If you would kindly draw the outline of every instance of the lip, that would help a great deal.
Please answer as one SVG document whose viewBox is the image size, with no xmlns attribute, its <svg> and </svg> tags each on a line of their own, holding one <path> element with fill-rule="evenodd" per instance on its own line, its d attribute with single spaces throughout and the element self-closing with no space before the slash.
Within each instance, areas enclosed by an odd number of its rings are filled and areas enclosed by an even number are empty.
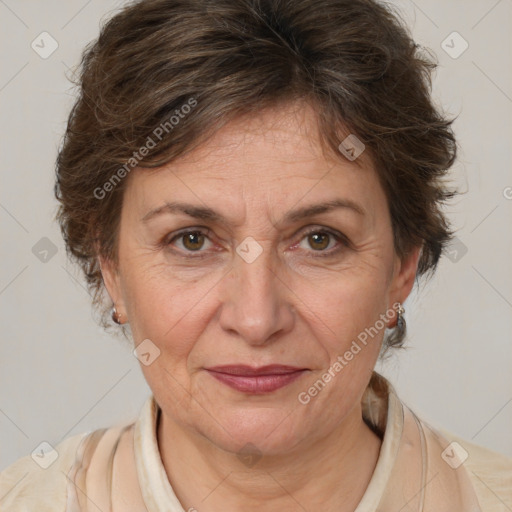
<svg viewBox="0 0 512 512">
<path fill-rule="evenodd" d="M 257 394 L 268 393 L 281 388 L 291 383 L 305 373 L 308 369 L 285 365 L 278 365 L 274 364 L 260 367 L 253 367 L 245 365 L 228 365 L 206 368 L 209 374 L 221 382 L 241 392 Z"/>
</svg>

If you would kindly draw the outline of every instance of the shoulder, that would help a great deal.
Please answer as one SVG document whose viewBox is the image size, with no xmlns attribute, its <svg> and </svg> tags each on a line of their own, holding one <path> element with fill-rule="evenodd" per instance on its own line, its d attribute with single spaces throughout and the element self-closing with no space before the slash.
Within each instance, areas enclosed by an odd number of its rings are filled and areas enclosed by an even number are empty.
<svg viewBox="0 0 512 512">
<path fill-rule="evenodd" d="M 68 474 L 76 459 L 76 454 L 81 442 L 87 437 L 87 433 L 82 433 L 66 439 L 57 445 L 53 451 L 42 451 L 40 455 L 35 452 L 33 457 L 29 455 L 22 457 L 0 473 L 0 508 L 12 512 L 25 511 L 51 512 L 65 511 L 66 507 Z"/>
<path fill-rule="evenodd" d="M 428 463 L 430 467 L 444 475 L 446 479 L 442 484 L 446 486 L 452 475 L 459 474 L 455 479 L 462 488 L 471 487 L 479 503 L 481 512 L 512 512 L 512 458 L 467 440 L 425 417 L 419 417 L 403 402 L 396 396 L 396 392 L 391 388 L 396 400 L 402 404 L 403 410 L 412 412 L 418 425 L 420 425 L 427 442 Z M 452 471 L 460 468 L 463 471 Z"/>
<path fill-rule="evenodd" d="M 453 444 L 452 448 L 458 451 L 458 456 L 468 473 L 482 508 L 484 512 L 490 511 L 497 512 L 512 510 L 512 458 L 468 441 L 442 428 L 438 428 L 442 435 Z"/>
</svg>

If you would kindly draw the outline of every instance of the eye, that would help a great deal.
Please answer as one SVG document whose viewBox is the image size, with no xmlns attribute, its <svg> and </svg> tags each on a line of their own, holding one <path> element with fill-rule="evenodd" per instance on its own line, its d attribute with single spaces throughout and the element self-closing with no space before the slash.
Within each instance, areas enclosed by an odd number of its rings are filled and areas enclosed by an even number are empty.
<svg viewBox="0 0 512 512">
<path fill-rule="evenodd" d="M 342 234 L 326 229 L 315 228 L 305 233 L 301 241 L 305 240 L 309 247 L 313 249 L 313 252 L 321 253 L 313 256 L 318 256 L 320 257 L 333 255 L 349 245 L 347 239 Z M 342 244 L 336 248 L 335 244 L 331 244 L 334 240 Z"/>
<path fill-rule="evenodd" d="M 305 233 L 298 244 L 300 246 L 305 240 L 311 249 L 318 254 L 314 254 L 314 257 L 324 257 L 331 256 L 341 251 L 344 247 L 348 247 L 349 243 L 345 236 L 340 233 L 324 228 L 314 228 Z M 211 232 L 207 229 L 203 229 L 195 228 L 182 231 L 176 234 L 171 238 L 166 240 L 164 245 L 177 247 L 181 253 L 185 253 L 185 257 L 193 257 L 197 258 L 205 256 L 207 249 L 212 247 L 212 243 L 208 236 Z M 339 243 L 337 248 L 335 241 Z"/>
<path fill-rule="evenodd" d="M 208 230 L 204 231 L 199 229 L 194 229 L 180 232 L 171 238 L 167 243 L 167 245 L 172 245 L 174 241 L 181 242 L 181 244 L 177 244 L 179 249 L 185 252 L 205 252 L 200 250 L 205 246 L 205 241 L 209 241 L 208 234 Z"/>
</svg>

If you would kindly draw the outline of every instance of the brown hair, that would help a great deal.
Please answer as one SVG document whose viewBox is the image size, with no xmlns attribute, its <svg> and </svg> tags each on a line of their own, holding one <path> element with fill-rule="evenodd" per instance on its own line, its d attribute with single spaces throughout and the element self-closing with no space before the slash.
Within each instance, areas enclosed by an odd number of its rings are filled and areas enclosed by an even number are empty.
<svg viewBox="0 0 512 512">
<path fill-rule="evenodd" d="M 337 147 L 348 133 L 354 133 L 365 145 L 388 198 L 396 253 L 403 258 L 413 247 L 422 246 L 417 276 L 433 274 L 444 248 L 453 235 L 441 206 L 457 192 L 448 190 L 441 179 L 456 158 L 456 144 L 450 123 L 434 106 L 431 99 L 431 72 L 437 67 L 432 56 L 415 44 L 399 16 L 388 6 L 373 0 L 144 0 L 128 5 L 103 25 L 99 37 L 84 50 L 78 80 L 79 96 L 70 114 L 64 140 L 57 159 L 55 194 L 60 203 L 57 215 L 69 255 L 81 265 L 95 304 L 108 311 L 97 254 L 117 262 L 116 242 L 126 174 L 134 167 L 158 167 L 198 146 L 223 125 L 238 116 L 292 100 L 305 100 L 316 109 L 322 145 L 344 159 Z M 406 324 L 387 335 L 383 346 L 402 346 Z"/>
</svg>

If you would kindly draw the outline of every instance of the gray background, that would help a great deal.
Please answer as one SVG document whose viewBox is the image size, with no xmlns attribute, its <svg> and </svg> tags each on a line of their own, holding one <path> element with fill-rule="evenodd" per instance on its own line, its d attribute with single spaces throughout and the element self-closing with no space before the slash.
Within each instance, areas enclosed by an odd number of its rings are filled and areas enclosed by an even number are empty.
<svg viewBox="0 0 512 512">
<path fill-rule="evenodd" d="M 124 3 L 111 1 L 0 0 L 1 73 L 0 78 L 1 165 L 0 212 L 1 232 L 0 317 L 0 470 L 46 441 L 54 445 L 70 435 L 134 419 L 149 392 L 129 345 L 104 333 L 92 317 L 89 297 L 77 270 L 68 263 L 58 227 L 53 219 L 57 205 L 53 197 L 54 161 L 74 95 L 65 73 L 78 63 L 82 47 L 98 34 L 99 21 Z M 416 41 L 433 49 L 440 63 L 434 82 L 435 100 L 452 115 L 459 115 L 454 127 L 461 147 L 459 159 L 453 170 L 453 183 L 465 192 L 450 204 L 449 215 L 458 230 L 458 241 L 449 257 L 443 260 L 434 279 L 423 288 L 416 289 L 405 304 L 409 332 L 408 351 L 398 353 L 380 370 L 393 382 L 403 400 L 428 421 L 493 450 L 512 456 L 512 267 L 512 221 L 511 126 L 512 97 L 511 74 L 511 22 L 512 4 L 511 0 L 448 1 L 396 1 L 412 29 Z M 470 46 L 457 59 L 448 55 L 440 44 L 455 30 Z M 56 51 L 44 60 L 31 47 L 32 40 L 43 47 L 39 34 L 45 30 L 59 43 Z M 444 46 L 452 53 L 461 51 L 463 41 L 451 35 Z M 57 252 L 41 252 L 50 242 Z M 47 38 L 43 50 L 52 48 Z"/>
</svg>

